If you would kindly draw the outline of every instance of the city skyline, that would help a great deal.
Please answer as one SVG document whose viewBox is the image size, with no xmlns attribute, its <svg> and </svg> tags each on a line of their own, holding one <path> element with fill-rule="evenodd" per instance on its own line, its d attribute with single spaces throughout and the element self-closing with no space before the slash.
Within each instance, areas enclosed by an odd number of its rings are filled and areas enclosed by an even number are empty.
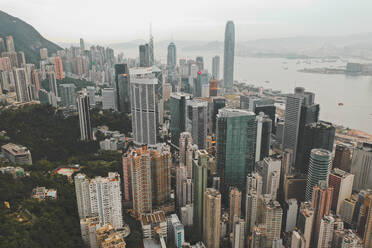
<svg viewBox="0 0 372 248">
<path fill-rule="evenodd" d="M 197 40 L 223 40 L 223 28 L 227 20 L 233 19 L 236 25 L 237 41 L 295 36 L 321 36 L 328 35 L 332 36 L 370 32 L 368 26 L 359 24 L 371 22 L 372 18 L 368 13 L 368 9 L 372 8 L 372 2 L 361 2 L 356 6 L 345 0 L 339 1 L 333 0 L 325 2 L 318 0 L 307 0 L 299 1 L 287 0 L 278 2 L 271 0 L 263 2 L 256 0 L 247 2 L 238 0 L 233 3 L 220 1 L 216 2 L 213 11 L 208 13 L 204 11 L 211 4 L 207 1 L 192 1 L 182 7 L 182 12 L 177 4 L 167 0 L 163 5 L 144 0 L 122 4 L 108 1 L 104 6 L 97 1 L 88 3 L 67 1 L 61 2 L 40 0 L 31 2 L 22 0 L 13 1 L 3 0 L 2 10 L 29 22 L 47 38 L 57 42 L 69 42 L 83 38 L 92 42 L 102 41 L 107 43 L 111 43 L 147 38 L 149 34 L 149 27 L 151 22 L 154 36 L 159 40 L 188 40 L 198 38 Z M 137 17 L 137 23 L 121 29 L 121 22 L 129 22 Z M 53 26 L 49 25 L 45 20 L 53 20 Z M 142 11 L 124 11 L 129 8 Z M 145 17 L 138 20 L 139 13 Z M 69 13 L 69 18 L 65 18 L 65 13 Z M 329 13 L 333 13 L 330 19 Z M 39 11 L 29 11 L 34 9 Z"/>
</svg>

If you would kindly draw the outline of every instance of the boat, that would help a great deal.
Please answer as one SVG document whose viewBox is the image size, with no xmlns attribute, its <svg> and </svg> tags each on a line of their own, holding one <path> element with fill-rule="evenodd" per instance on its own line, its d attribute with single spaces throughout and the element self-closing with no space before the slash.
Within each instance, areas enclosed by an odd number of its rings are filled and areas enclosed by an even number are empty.
<svg viewBox="0 0 372 248">
<path fill-rule="evenodd" d="M 270 81 L 266 80 L 265 83 L 270 83 Z"/>
<path fill-rule="evenodd" d="M 345 104 L 341 103 L 338 103 L 338 106 L 343 106 Z"/>
</svg>

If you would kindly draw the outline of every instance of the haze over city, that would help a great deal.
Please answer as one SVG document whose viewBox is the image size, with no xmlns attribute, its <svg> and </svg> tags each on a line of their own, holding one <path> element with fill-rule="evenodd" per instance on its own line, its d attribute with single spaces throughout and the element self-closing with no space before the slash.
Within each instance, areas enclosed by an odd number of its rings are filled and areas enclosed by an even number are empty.
<svg viewBox="0 0 372 248">
<path fill-rule="evenodd" d="M 147 38 L 151 21 L 153 28 L 153 33 L 157 41 L 164 40 L 202 40 L 206 41 L 217 40 L 223 40 L 223 30 L 226 20 L 234 20 L 236 27 L 236 41 L 244 41 L 263 38 L 273 38 L 293 36 L 328 36 L 354 34 L 371 32 L 369 25 L 372 21 L 370 13 L 372 6 L 372 1 L 325 0 L 234 0 L 230 1 L 218 0 L 212 2 L 207 0 L 174 1 L 170 0 L 154 1 L 141 0 L 135 1 L 95 0 L 91 1 L 57 0 L 1 0 L 1 9 L 30 23 L 47 38 L 55 42 L 71 42 L 83 37 L 90 42 L 106 43 L 128 41 Z"/>
</svg>

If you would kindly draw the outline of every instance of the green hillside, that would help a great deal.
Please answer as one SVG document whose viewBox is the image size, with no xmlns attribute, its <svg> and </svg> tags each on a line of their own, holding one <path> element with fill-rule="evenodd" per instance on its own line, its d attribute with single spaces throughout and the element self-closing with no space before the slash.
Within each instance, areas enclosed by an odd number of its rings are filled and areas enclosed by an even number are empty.
<svg viewBox="0 0 372 248">
<path fill-rule="evenodd" d="M 40 55 L 39 50 L 42 48 L 47 48 L 50 55 L 58 50 L 62 50 L 62 48 L 55 44 L 49 41 L 42 37 L 38 31 L 30 25 L 18 18 L 12 16 L 0 10 L 0 37 L 4 38 L 8 35 L 12 35 L 14 39 L 16 51 L 23 51 L 25 54 L 27 64 L 28 63 L 32 63 L 39 67 Z"/>
</svg>

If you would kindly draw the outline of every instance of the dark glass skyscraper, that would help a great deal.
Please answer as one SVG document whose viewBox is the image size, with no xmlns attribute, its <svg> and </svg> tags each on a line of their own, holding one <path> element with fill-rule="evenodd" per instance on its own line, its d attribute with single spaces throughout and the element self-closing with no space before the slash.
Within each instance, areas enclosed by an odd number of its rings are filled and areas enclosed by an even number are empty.
<svg viewBox="0 0 372 248">
<path fill-rule="evenodd" d="M 172 41 L 168 46 L 167 63 L 168 68 L 173 68 L 171 69 L 175 68 L 177 62 L 176 61 L 176 47 L 174 43 Z"/>
<path fill-rule="evenodd" d="M 130 113 L 130 88 L 129 75 L 129 71 L 127 65 L 128 64 L 116 64 L 115 67 L 115 84 L 118 110 L 121 112 Z"/>
<path fill-rule="evenodd" d="M 191 98 L 190 97 L 189 95 L 180 93 L 173 93 L 170 98 L 170 113 L 171 115 L 170 124 L 171 140 L 172 144 L 179 145 L 179 142 L 180 134 L 186 130 L 186 101 Z"/>
<path fill-rule="evenodd" d="M 303 138 L 299 142 L 299 147 L 297 151 L 297 157 L 296 161 L 297 167 L 302 173 L 307 174 L 308 170 L 309 163 L 311 150 L 316 148 L 319 149 L 319 148 L 331 151 L 333 150 L 333 147 L 335 135 L 335 127 L 330 123 L 321 121 L 321 122 L 307 124 L 304 129 Z"/>
<path fill-rule="evenodd" d="M 216 160 L 218 173 L 221 179 L 222 192 L 227 193 L 230 186 L 238 187 L 240 191 L 245 191 L 245 181 L 247 173 L 253 172 L 255 160 L 256 136 L 256 116 L 253 112 L 249 112 L 244 110 L 223 108 L 219 110 L 217 117 L 217 126 L 216 130 L 217 144 Z"/>
<path fill-rule="evenodd" d="M 233 85 L 234 75 L 234 64 L 235 42 L 235 32 L 234 25 L 233 21 L 228 21 L 226 25 L 225 33 L 224 52 L 224 76 L 223 74 L 224 80 L 224 88 L 231 89 Z"/>
</svg>

